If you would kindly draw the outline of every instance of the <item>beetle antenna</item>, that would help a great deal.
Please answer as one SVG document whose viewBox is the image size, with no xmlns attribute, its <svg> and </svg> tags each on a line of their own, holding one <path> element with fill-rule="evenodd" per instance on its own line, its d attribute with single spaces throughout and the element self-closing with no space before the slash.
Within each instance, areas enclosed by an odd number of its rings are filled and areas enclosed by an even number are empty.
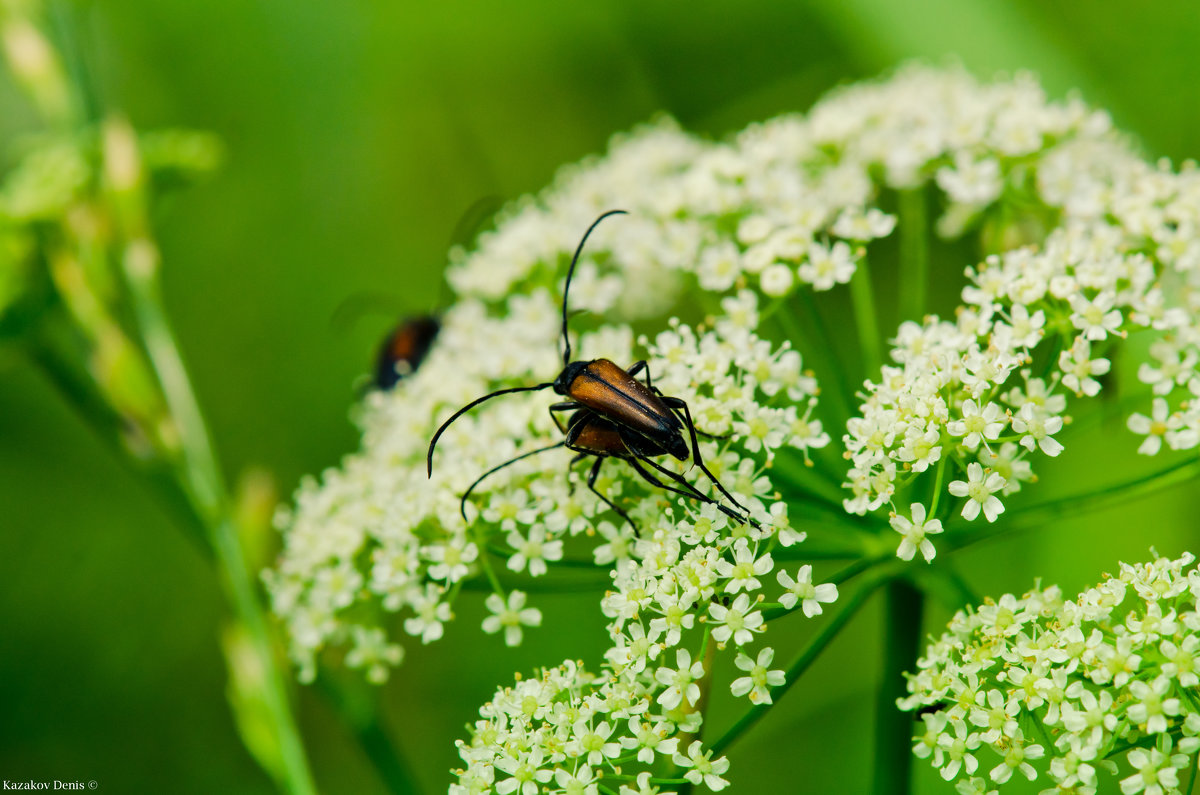
<svg viewBox="0 0 1200 795">
<path fill-rule="evenodd" d="M 460 503 L 460 512 L 464 521 L 468 521 L 465 510 L 465 506 L 471 494 L 478 485 L 491 475 L 515 463 L 535 455 L 552 450 L 564 447 L 567 442 L 563 441 L 526 452 L 490 469 L 473 482 L 462 496 Z"/>
<path fill-rule="evenodd" d="M 570 356 L 571 348 L 568 333 L 568 299 L 570 283 L 577 263 L 586 242 L 592 231 L 607 217 L 620 214 L 627 214 L 627 211 L 617 209 L 605 212 L 594 221 L 584 234 L 576 249 L 569 268 L 564 288 L 562 307 L 562 332 L 564 344 L 563 362 L 565 366 L 570 363 Z"/>
<path fill-rule="evenodd" d="M 542 390 L 553 386 L 553 382 L 547 382 L 535 386 L 527 387 L 517 387 L 498 390 L 476 399 L 466 405 L 457 411 L 439 427 L 430 442 L 427 457 L 427 476 L 432 477 L 432 457 L 439 438 L 450 425 L 461 416 L 476 406 L 490 399 L 501 395 L 519 392 L 536 391 Z"/>
</svg>

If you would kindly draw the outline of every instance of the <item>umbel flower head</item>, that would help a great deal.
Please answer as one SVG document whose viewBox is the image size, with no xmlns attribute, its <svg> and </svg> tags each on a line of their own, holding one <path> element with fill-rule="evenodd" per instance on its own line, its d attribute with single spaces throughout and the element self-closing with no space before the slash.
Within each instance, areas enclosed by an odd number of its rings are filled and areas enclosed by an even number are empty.
<svg viewBox="0 0 1200 795">
<path fill-rule="evenodd" d="M 1111 129 L 1108 117 L 1077 100 L 1049 101 L 1029 76 L 983 84 L 960 70 L 910 67 L 885 80 L 838 89 L 805 116 L 780 116 L 721 142 L 699 139 L 664 119 L 614 139 L 607 154 L 563 169 L 546 191 L 508 206 L 472 250 L 452 251 L 448 279 L 457 297 L 429 354 L 395 389 L 371 393 L 358 411 L 363 446 L 337 467 L 301 484 L 293 507 L 279 515 L 285 550 L 265 579 L 302 678 L 311 679 L 323 651 L 381 681 L 400 659 L 403 635 L 429 643 L 442 636 L 468 586 L 490 590 L 483 630 L 512 646 L 543 623 L 534 591 L 560 563 L 593 563 L 612 579 L 599 604 L 613 643 L 593 675 L 574 662 L 519 684 L 520 706 L 508 688 L 499 692 L 463 749 L 462 791 L 593 791 L 617 766 L 604 747 L 652 735 L 668 745 L 634 746 L 646 766 L 668 754 L 690 782 L 722 787 L 724 763 L 684 736 L 700 726 L 699 683 L 712 674 L 711 653 L 729 651 L 743 673 L 730 692 L 765 705 L 784 680 L 763 640 L 775 616 L 799 609 L 812 618 L 837 597 L 836 586 L 778 561 L 804 559 L 805 519 L 819 515 L 843 523 L 849 544 L 928 562 L 978 521 L 998 522 L 1043 458 L 1069 454 L 1067 403 L 1100 393 L 1116 346 L 1137 333 L 1149 351 L 1137 376 L 1158 397 L 1128 420 L 1146 455 L 1194 447 L 1200 440 L 1196 297 L 1200 188 L 1195 169 L 1146 164 Z M 594 494 L 562 448 L 523 458 L 477 484 L 461 517 L 458 497 L 492 466 L 561 441 L 546 392 L 501 397 L 463 416 L 441 437 L 430 481 L 424 471 L 428 440 L 441 421 L 465 403 L 496 389 L 549 382 L 559 372 L 562 278 L 580 235 L 601 212 L 626 209 L 591 235 L 571 286 L 571 348 L 581 359 L 646 360 L 655 388 L 688 402 L 707 466 L 754 519 L 740 524 L 708 503 L 653 487 L 620 459 L 603 462 Z M 896 227 L 922 217 L 937 207 L 936 232 L 946 240 L 973 235 L 991 254 L 982 262 L 955 262 L 966 276 L 960 308 L 944 320 L 914 302 L 890 340 L 890 360 L 857 365 L 828 355 L 835 341 L 797 331 L 826 292 L 851 289 L 857 318 L 836 328 L 839 338 L 856 326 L 864 352 L 877 345 L 868 266 L 899 267 L 903 277 L 928 278 L 928 269 L 894 253 Z M 716 501 L 723 498 L 690 462 L 662 461 Z M 623 791 L 656 791 L 653 777 L 620 785 Z M 605 500 L 623 506 L 626 523 Z"/>
<path fill-rule="evenodd" d="M 1057 788 L 1046 792 L 1095 792 L 1101 777 L 1118 776 L 1122 793 L 1180 793 L 1182 769 L 1189 768 L 1200 745 L 1200 707 L 1195 697 L 1200 679 L 1200 615 L 1197 611 L 1200 577 L 1190 553 L 1176 559 L 1158 558 L 1146 564 L 1121 564 L 1119 574 L 1067 601 L 1057 587 L 1037 587 L 1019 598 L 1008 594 L 957 614 L 944 634 L 931 644 L 909 680 L 909 697 L 900 702 L 905 709 L 923 709 L 924 733 L 915 738 L 914 754 L 929 759 L 947 781 L 958 779 L 966 791 L 993 791 L 1018 773 L 1031 781 L 1044 774 Z"/>
</svg>

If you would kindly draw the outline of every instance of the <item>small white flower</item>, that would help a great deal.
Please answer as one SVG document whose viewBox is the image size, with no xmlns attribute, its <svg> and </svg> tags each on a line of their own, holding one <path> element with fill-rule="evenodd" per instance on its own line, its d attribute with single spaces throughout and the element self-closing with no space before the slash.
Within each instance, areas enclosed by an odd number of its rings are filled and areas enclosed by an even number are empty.
<svg viewBox="0 0 1200 795">
<path fill-rule="evenodd" d="M 783 263 L 776 263 L 767 267 L 760 276 L 760 287 L 765 295 L 773 297 L 783 296 L 789 292 L 793 284 L 794 280 L 792 269 Z"/>
<path fill-rule="evenodd" d="M 702 661 L 692 663 L 690 652 L 686 649 L 678 649 L 676 652 L 677 668 L 659 667 L 655 673 L 655 680 L 666 687 L 655 700 L 666 710 L 674 710 L 686 699 L 689 705 L 696 705 L 700 696 L 700 689 L 696 681 L 704 676 L 705 671 Z"/>
<path fill-rule="evenodd" d="M 774 649 L 767 647 L 760 651 L 756 660 L 739 651 L 734 664 L 749 675 L 733 680 L 731 684 L 731 693 L 737 697 L 748 695 L 751 702 L 757 704 L 772 704 L 770 688 L 782 685 L 786 680 L 784 670 L 769 670 L 774 654 Z"/>
<path fill-rule="evenodd" d="M 1183 418 L 1178 415 L 1171 415 L 1167 401 L 1163 398 L 1157 397 L 1153 399 L 1151 417 L 1147 417 L 1139 413 L 1132 414 L 1127 421 L 1127 426 L 1132 432 L 1146 436 L 1137 451 L 1139 454 L 1152 456 L 1157 454 L 1161 448 L 1163 439 L 1168 433 L 1181 427 Z"/>
<path fill-rule="evenodd" d="M 1080 330 L 1083 338 L 1090 341 L 1100 341 L 1106 339 L 1108 335 L 1117 332 L 1123 321 L 1122 312 L 1113 308 L 1115 301 L 1115 293 L 1106 291 L 1099 294 L 1090 301 L 1079 294 L 1072 295 L 1070 301 L 1072 310 L 1071 323 Z"/>
<path fill-rule="evenodd" d="M 837 241 L 831 248 L 815 242 L 809 249 L 807 259 L 798 267 L 798 275 L 801 280 L 810 284 L 818 291 L 830 290 L 837 284 L 848 283 L 856 270 L 857 264 L 849 245 L 842 241 Z"/>
<path fill-rule="evenodd" d="M 1151 795 L 1161 795 L 1165 793 L 1177 791 L 1179 784 L 1178 774 L 1172 758 L 1156 748 L 1145 749 L 1137 748 L 1128 753 L 1128 761 L 1135 771 L 1134 775 L 1121 780 L 1120 787 L 1123 795 L 1134 795 L 1144 791 Z"/>
<path fill-rule="evenodd" d="M 902 534 L 903 538 L 897 550 L 897 557 L 904 560 L 912 560 L 918 550 L 927 562 L 932 562 L 937 552 L 927 536 L 942 533 L 943 529 L 940 520 L 934 519 L 926 521 L 927 513 L 925 506 L 920 503 L 911 503 L 910 508 L 912 519 L 897 514 L 890 517 L 890 524 L 895 531 Z"/>
<path fill-rule="evenodd" d="M 1129 683 L 1129 690 L 1135 701 L 1130 703 L 1127 713 L 1130 719 L 1139 724 L 1145 724 L 1147 733 L 1160 734 L 1166 731 L 1168 726 L 1167 717 L 1179 715 L 1181 708 L 1180 700 L 1176 698 L 1164 698 L 1171 689 L 1170 679 L 1166 676 L 1160 676 L 1151 682 L 1133 681 Z"/>
<path fill-rule="evenodd" d="M 505 644 L 510 647 L 520 645 L 523 633 L 522 625 L 535 627 L 541 625 L 542 613 L 536 608 L 525 608 L 526 593 L 515 590 L 508 595 L 507 602 L 498 594 L 490 594 L 485 601 L 485 605 L 492 614 L 483 620 L 482 627 L 487 634 L 495 634 L 503 628 Z"/>
<path fill-rule="evenodd" d="M 416 615 L 404 621 L 404 629 L 411 635 L 421 637 L 422 643 L 427 644 L 440 639 L 443 634 L 443 624 L 451 619 L 451 606 L 442 599 L 442 591 L 431 584 L 408 600 Z"/>
<path fill-rule="evenodd" d="M 536 526 L 530 528 L 526 536 L 515 530 L 511 531 L 507 537 L 507 543 L 517 551 L 507 560 L 507 568 L 515 572 L 522 572 L 528 564 L 530 575 L 534 577 L 544 575 L 548 569 L 546 561 L 554 561 L 562 559 L 563 542 L 559 540 L 547 541 L 544 527 Z"/>
<path fill-rule="evenodd" d="M 792 609 L 799 601 L 805 616 L 810 617 L 822 614 L 821 603 L 832 603 L 838 599 L 838 590 L 836 584 L 828 583 L 814 586 L 812 582 L 812 566 L 807 564 L 800 567 L 794 580 L 783 569 L 777 573 L 777 582 L 787 590 L 779 597 L 779 601 L 786 609 Z"/>
<path fill-rule="evenodd" d="M 1091 345 L 1084 337 L 1077 337 L 1071 348 L 1060 353 L 1058 365 L 1064 373 L 1062 383 L 1068 388 L 1073 390 L 1079 395 L 1095 396 L 1100 391 L 1100 384 L 1092 376 L 1105 375 L 1112 365 L 1107 358 L 1091 359 Z"/>
<path fill-rule="evenodd" d="M 982 510 L 988 522 L 993 522 L 1004 511 L 1004 507 L 994 493 L 1004 488 L 1005 479 L 995 472 L 986 473 L 980 464 L 973 462 L 968 465 L 968 481 L 952 481 L 949 485 L 949 491 L 953 496 L 968 498 L 962 509 L 962 516 L 969 521 L 975 519 Z"/>
<path fill-rule="evenodd" d="M 1063 428 L 1063 418 L 1056 416 L 1043 416 L 1032 403 L 1026 403 L 1012 420 L 1013 431 L 1023 435 L 1020 444 L 1030 451 L 1037 447 L 1048 456 L 1054 457 L 1061 453 L 1065 447 L 1051 436 Z"/>
<path fill-rule="evenodd" d="M 711 759 L 713 753 L 711 750 L 705 751 L 701 742 L 697 739 L 688 747 L 686 756 L 677 752 L 672 759 L 678 767 L 689 768 L 684 774 L 684 778 L 696 785 L 703 784 L 711 790 L 719 791 L 727 787 L 729 782 L 720 777 L 729 769 L 729 761 L 725 756 L 715 760 Z"/>
<path fill-rule="evenodd" d="M 773 561 L 769 553 L 757 558 L 755 553 L 750 547 L 746 539 L 742 538 L 735 543 L 733 550 L 734 562 L 722 558 L 716 563 L 716 570 L 718 575 L 729 580 L 724 589 L 728 593 L 737 593 L 741 590 L 757 590 L 761 588 L 761 581 L 757 578 L 773 570 Z"/>
<path fill-rule="evenodd" d="M 751 610 L 750 597 L 743 592 L 727 607 L 718 603 L 709 604 L 709 614 L 715 623 L 711 636 L 722 646 L 732 638 L 735 643 L 740 646 L 752 641 L 754 634 L 763 630 L 764 620 L 761 611 Z"/>
<path fill-rule="evenodd" d="M 951 435 L 964 437 L 963 444 L 968 450 L 975 450 L 984 439 L 996 441 L 1005 426 L 1004 413 L 1000 406 L 990 402 L 981 407 L 973 400 L 969 399 L 962 404 L 963 419 L 947 423 L 947 430 Z"/>
</svg>

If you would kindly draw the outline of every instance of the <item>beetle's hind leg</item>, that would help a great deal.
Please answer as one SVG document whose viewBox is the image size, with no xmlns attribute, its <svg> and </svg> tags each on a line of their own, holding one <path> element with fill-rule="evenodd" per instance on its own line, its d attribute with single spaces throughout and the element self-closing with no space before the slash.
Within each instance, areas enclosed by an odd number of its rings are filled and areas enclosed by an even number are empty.
<svg viewBox="0 0 1200 795">
<path fill-rule="evenodd" d="M 595 484 L 599 474 L 601 466 L 606 458 L 599 456 L 590 471 L 587 480 L 587 485 L 589 489 L 625 521 L 628 523 L 633 530 L 635 535 L 640 538 L 640 532 L 637 526 L 630 517 L 627 512 L 603 494 L 597 489 Z"/>
<path fill-rule="evenodd" d="M 691 498 L 703 503 L 716 505 L 720 511 L 740 524 L 748 522 L 757 526 L 749 517 L 738 513 L 726 506 L 702 493 L 682 476 L 658 464 L 647 457 L 631 457 L 626 459 L 634 469 L 642 478 L 655 487 Z M 683 489 L 668 485 L 662 482 L 651 473 L 643 468 L 641 464 L 647 464 L 682 485 Z"/>
<path fill-rule="evenodd" d="M 663 401 L 672 409 L 683 411 L 684 415 L 683 421 L 688 429 L 692 445 L 692 454 L 694 462 L 724 496 L 732 503 L 748 515 L 749 511 L 742 504 L 738 502 L 705 465 L 702 459 L 698 444 L 697 432 L 686 402 L 679 398 L 671 397 L 663 397 Z"/>
<path fill-rule="evenodd" d="M 669 407 L 676 408 L 671 402 L 676 401 L 682 405 L 685 402 L 678 398 L 671 398 L 664 395 L 662 391 L 653 385 L 649 368 L 646 360 L 639 360 L 632 365 L 627 372 L 631 377 L 640 372 L 645 371 L 644 381 L 648 389 L 667 403 Z M 721 435 L 712 435 L 694 428 L 689 416 L 688 425 L 693 429 L 695 434 L 714 440 L 725 440 L 731 438 L 731 434 Z"/>
</svg>

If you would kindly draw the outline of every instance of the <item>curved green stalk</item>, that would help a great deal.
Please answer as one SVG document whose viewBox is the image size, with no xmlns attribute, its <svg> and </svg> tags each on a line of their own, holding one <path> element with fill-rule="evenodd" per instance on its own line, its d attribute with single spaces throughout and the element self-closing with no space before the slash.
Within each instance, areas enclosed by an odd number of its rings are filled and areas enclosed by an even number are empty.
<svg viewBox="0 0 1200 795">
<path fill-rule="evenodd" d="M 772 704 L 762 704 L 752 707 L 712 745 L 714 755 L 720 754 L 739 739 L 763 717 L 773 704 L 785 694 L 828 646 L 887 577 L 881 575 L 864 584 L 846 603 L 842 610 L 829 622 L 787 669 L 784 683 L 771 690 Z"/>
<path fill-rule="evenodd" d="M 1105 509 L 1114 504 L 1143 497 L 1185 482 L 1200 476 L 1200 459 L 1190 458 L 1156 472 L 1121 483 L 1043 503 L 1016 508 L 1005 513 L 997 522 L 979 528 L 964 520 L 950 522 L 944 538 L 955 549 L 959 549 L 1014 529 L 1040 525 L 1067 514 L 1077 514 Z"/>
<path fill-rule="evenodd" d="M 877 379 L 883 363 L 882 340 L 880 333 L 877 310 L 867 258 L 863 256 L 859 261 L 850 283 L 854 320 L 863 361 L 864 373 L 867 378 Z"/>
<path fill-rule="evenodd" d="M 913 713 L 900 711 L 895 702 L 906 694 L 904 672 L 913 668 L 919 652 L 921 618 L 924 598 L 923 593 L 908 582 L 896 579 L 888 584 L 885 591 L 884 659 L 881 679 L 876 701 L 873 792 L 879 795 L 903 795 L 908 792 L 912 761 L 911 744 Z"/>
<path fill-rule="evenodd" d="M 899 296 L 902 320 L 921 321 L 927 309 L 927 296 L 929 277 L 928 228 L 926 197 L 923 187 L 899 192 L 900 279 Z"/>
<path fill-rule="evenodd" d="M 317 677 L 317 685 L 343 720 L 355 734 L 361 747 L 391 795 L 413 795 L 420 792 L 420 787 L 410 765 L 390 738 L 375 706 L 373 693 L 366 697 L 356 697 L 356 692 L 326 675 Z"/>
<path fill-rule="evenodd" d="M 133 308 L 147 351 L 180 436 L 182 479 L 198 513 L 205 521 L 228 596 L 235 613 L 249 633 L 262 670 L 264 682 L 264 702 L 279 746 L 282 782 L 289 792 L 305 795 L 316 791 L 289 700 L 284 677 L 276 657 L 264 612 L 255 589 L 256 580 L 247 564 L 235 524 L 229 519 L 231 508 L 211 441 L 161 302 L 155 270 L 127 266 L 124 270 Z"/>
</svg>

